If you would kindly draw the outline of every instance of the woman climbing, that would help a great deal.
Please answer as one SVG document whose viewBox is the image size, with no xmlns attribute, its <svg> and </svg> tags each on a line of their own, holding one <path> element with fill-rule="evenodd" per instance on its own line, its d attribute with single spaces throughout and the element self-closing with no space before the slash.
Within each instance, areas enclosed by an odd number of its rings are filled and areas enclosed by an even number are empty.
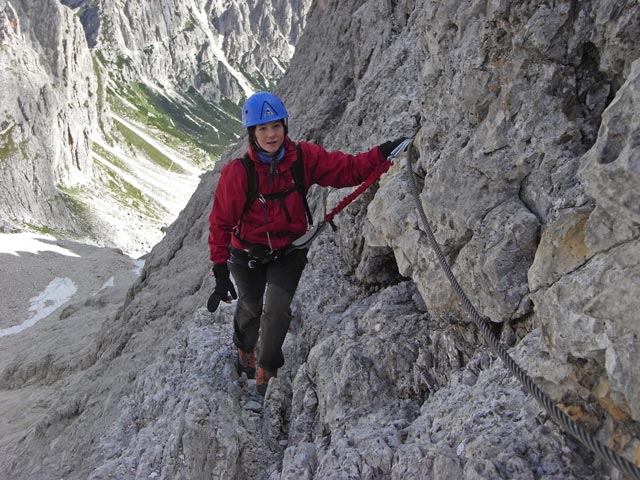
<svg viewBox="0 0 640 480">
<path fill-rule="evenodd" d="M 237 348 L 237 367 L 239 376 L 243 372 L 250 378 L 256 377 L 257 392 L 264 395 L 269 381 L 285 363 L 282 348 L 291 318 L 290 306 L 306 262 L 307 249 L 290 249 L 291 243 L 306 232 L 312 220 L 305 196 L 307 189 L 314 184 L 338 188 L 354 186 L 364 181 L 405 138 L 389 141 L 357 155 L 351 155 L 336 151 L 329 152 L 319 145 L 305 142 L 293 143 L 288 136 L 288 113 L 282 101 L 270 92 L 258 92 L 249 97 L 242 110 L 242 122 L 248 133 L 249 147 L 245 156 L 231 161 L 223 168 L 214 196 L 213 208 L 209 216 L 210 228 L 208 241 L 216 284 L 207 306 L 212 313 L 222 300 L 230 304 L 232 299 L 238 299 L 234 317 L 234 343 Z M 231 272 L 238 292 L 229 278 Z"/>
</svg>

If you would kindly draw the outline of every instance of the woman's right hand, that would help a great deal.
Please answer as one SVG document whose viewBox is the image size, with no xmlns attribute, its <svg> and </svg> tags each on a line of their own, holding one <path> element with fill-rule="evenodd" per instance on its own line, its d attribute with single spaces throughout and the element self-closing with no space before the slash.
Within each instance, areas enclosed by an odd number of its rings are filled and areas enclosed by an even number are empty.
<svg viewBox="0 0 640 480">
<path fill-rule="evenodd" d="M 218 264 L 214 264 L 213 271 L 216 281 L 216 285 L 214 291 L 210 296 L 207 303 L 207 308 L 209 312 L 215 312 L 219 305 L 220 301 L 224 301 L 227 303 L 231 303 L 232 299 L 237 299 L 237 294 L 234 286 L 231 281 L 228 267 L 226 263 L 220 263 Z"/>
</svg>

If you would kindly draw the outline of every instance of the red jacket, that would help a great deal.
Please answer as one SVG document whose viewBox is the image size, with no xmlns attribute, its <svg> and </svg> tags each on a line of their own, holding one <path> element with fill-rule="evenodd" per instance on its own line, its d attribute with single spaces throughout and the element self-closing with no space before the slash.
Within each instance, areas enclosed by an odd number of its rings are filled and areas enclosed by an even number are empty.
<svg viewBox="0 0 640 480">
<path fill-rule="evenodd" d="M 246 203 L 248 183 L 245 169 L 240 159 L 235 159 L 224 166 L 215 192 L 213 207 L 209 217 L 209 238 L 210 258 L 215 263 L 224 263 L 229 259 L 231 245 L 240 249 L 249 248 L 233 232 L 237 229 Z M 304 234 L 308 225 L 301 194 L 296 190 L 282 199 L 268 200 L 264 203 L 256 199 L 245 214 L 241 225 L 241 236 L 245 242 L 262 244 L 273 249 L 285 248 L 296 238 Z M 304 183 L 307 189 L 314 184 L 339 188 L 358 185 L 366 179 L 380 163 L 384 161 L 378 147 L 357 155 L 349 155 L 338 151 L 328 152 L 317 144 L 301 142 L 302 161 L 304 166 Z M 297 157 L 295 144 L 286 136 L 284 157 L 277 165 L 277 174 L 270 179 L 270 165 L 261 162 L 251 146 L 248 154 L 254 163 L 258 177 L 259 193 L 266 194 L 284 191 L 295 183 L 290 169 Z M 282 201 L 292 220 L 288 221 Z"/>
</svg>

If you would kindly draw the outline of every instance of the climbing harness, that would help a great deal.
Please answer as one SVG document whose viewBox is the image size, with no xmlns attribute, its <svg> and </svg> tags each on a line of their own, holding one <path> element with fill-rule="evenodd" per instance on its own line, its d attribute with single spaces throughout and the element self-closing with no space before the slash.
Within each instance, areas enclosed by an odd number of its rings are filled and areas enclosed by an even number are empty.
<svg viewBox="0 0 640 480">
<path fill-rule="evenodd" d="M 389 169 L 396 157 L 404 151 L 413 142 L 413 137 L 406 138 L 388 155 L 387 160 L 380 164 L 358 188 L 348 195 L 329 213 L 325 216 L 324 220 L 311 228 L 302 236 L 293 241 L 290 247 L 288 247 L 288 252 L 298 249 L 308 248 L 313 241 L 320 235 L 325 228 L 327 224 L 331 225 L 332 229 L 337 230 L 333 222 L 333 218 L 367 189 L 385 173 Z"/>
<path fill-rule="evenodd" d="M 506 365 L 527 390 L 561 427 L 584 445 L 606 461 L 635 479 L 640 480 L 640 468 L 600 442 L 563 412 L 533 381 L 527 374 L 513 359 L 492 331 L 486 320 L 480 316 L 454 276 L 439 245 L 434 236 L 423 208 L 421 202 L 418 186 L 412 166 L 412 154 L 410 147 L 407 157 L 407 167 L 410 173 L 412 191 L 419 215 L 430 245 L 434 251 L 442 268 L 451 284 L 452 288 L 476 326 L 490 345 L 492 351 L 499 356 Z"/>
</svg>

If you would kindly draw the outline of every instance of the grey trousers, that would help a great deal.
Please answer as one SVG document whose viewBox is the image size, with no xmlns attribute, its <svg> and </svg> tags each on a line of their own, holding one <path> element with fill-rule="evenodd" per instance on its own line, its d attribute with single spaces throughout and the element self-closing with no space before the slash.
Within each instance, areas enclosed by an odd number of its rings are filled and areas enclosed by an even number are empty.
<svg viewBox="0 0 640 480">
<path fill-rule="evenodd" d="M 243 351 L 249 352 L 256 348 L 256 359 L 258 366 L 270 371 L 276 370 L 284 365 L 284 356 L 281 348 L 286 337 L 291 319 L 291 303 L 307 261 L 307 250 L 295 250 L 290 254 L 273 262 L 253 268 L 237 263 L 230 263 L 229 267 L 237 288 L 238 301 L 234 317 L 234 344 Z"/>
</svg>

